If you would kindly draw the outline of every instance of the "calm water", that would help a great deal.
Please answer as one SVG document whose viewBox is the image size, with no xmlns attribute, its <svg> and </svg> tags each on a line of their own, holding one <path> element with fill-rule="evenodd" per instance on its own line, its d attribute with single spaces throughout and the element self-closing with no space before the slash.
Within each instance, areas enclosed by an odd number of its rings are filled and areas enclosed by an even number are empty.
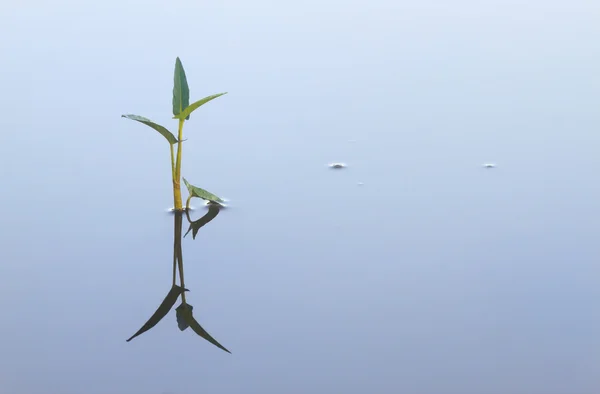
<svg viewBox="0 0 600 394">
<path fill-rule="evenodd" d="M 354 393 L 593 394 L 600 392 L 600 243 L 600 154 L 600 54 L 598 50 L 600 7 L 596 2 L 433 1 L 309 2 L 291 4 L 261 0 L 254 2 L 227 1 L 214 4 L 185 1 L 174 7 L 162 2 L 60 2 L 44 5 L 15 2 L 1 6 L 0 47 L 4 56 L 0 81 L 2 246 L 0 250 L 0 394 Z M 233 354 L 229 355 L 187 330 L 179 332 L 174 309 L 155 327 L 130 342 L 125 341 L 151 316 L 172 284 L 173 234 L 168 147 L 161 136 L 145 126 L 120 118 L 123 113 L 141 114 L 174 129 L 170 109 L 174 57 L 182 58 L 194 100 L 223 90 L 230 93 L 198 110 L 187 124 L 182 174 L 191 182 L 229 199 L 231 204 L 197 233 L 182 240 L 187 296 L 198 322 Z M 326 168 L 334 160 L 349 163 L 342 171 Z M 198 200 L 194 220 L 207 213 Z M 482 169 L 484 162 L 498 163 L 497 169 Z"/>
</svg>

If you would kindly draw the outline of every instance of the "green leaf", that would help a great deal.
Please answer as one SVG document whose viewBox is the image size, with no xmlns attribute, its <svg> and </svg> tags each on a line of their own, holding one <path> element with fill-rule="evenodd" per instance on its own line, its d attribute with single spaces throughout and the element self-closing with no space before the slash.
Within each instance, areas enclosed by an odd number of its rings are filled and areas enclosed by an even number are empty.
<svg viewBox="0 0 600 394">
<path fill-rule="evenodd" d="M 173 102 L 173 115 L 179 115 L 183 110 L 189 106 L 189 89 L 184 69 L 180 60 L 177 56 L 174 74 Z M 186 119 L 189 119 L 189 113 L 186 117 Z"/>
<path fill-rule="evenodd" d="M 192 312 L 193 308 L 191 304 L 184 307 L 182 303 L 178 309 L 181 308 L 181 316 L 186 322 L 189 327 L 191 327 L 194 332 L 212 344 L 227 352 L 231 354 L 231 352 L 223 346 L 210 335 L 195 319 Z"/>
<path fill-rule="evenodd" d="M 191 196 L 192 197 L 196 197 L 213 202 L 220 203 L 224 203 L 224 200 L 217 196 L 205 190 L 189 184 L 185 178 L 182 178 Z"/>
<path fill-rule="evenodd" d="M 168 142 L 172 145 L 177 143 L 177 139 L 169 130 L 162 126 L 157 124 L 146 118 L 135 115 L 130 114 L 126 115 L 122 115 L 123 118 L 134 120 L 144 124 L 154 129 L 166 138 Z"/>
<path fill-rule="evenodd" d="M 183 109 L 180 114 L 174 114 L 177 115 L 172 118 L 174 119 L 182 119 L 184 118 L 189 119 L 190 114 L 195 110 L 206 103 L 223 95 L 227 94 L 227 92 L 223 92 L 225 93 L 221 93 L 209 96 L 197 101 Z"/>
<path fill-rule="evenodd" d="M 127 340 L 127 342 L 147 331 L 152 328 L 161 320 L 165 317 L 174 305 L 179 297 L 183 292 L 188 290 L 181 287 L 177 285 L 173 285 L 169 292 L 163 301 L 155 312 L 143 326 L 132 336 Z"/>
</svg>

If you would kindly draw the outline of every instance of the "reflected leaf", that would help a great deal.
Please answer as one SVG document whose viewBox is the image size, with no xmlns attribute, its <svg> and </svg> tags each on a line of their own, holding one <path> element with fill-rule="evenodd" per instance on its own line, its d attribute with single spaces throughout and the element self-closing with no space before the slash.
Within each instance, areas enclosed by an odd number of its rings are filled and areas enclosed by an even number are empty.
<svg viewBox="0 0 600 394">
<path fill-rule="evenodd" d="M 122 115 L 123 118 L 134 120 L 144 124 L 154 129 L 166 138 L 168 142 L 172 145 L 177 143 L 177 139 L 169 130 L 162 126 L 157 124 L 146 118 L 137 115 L 130 114 L 126 115 Z"/>
<path fill-rule="evenodd" d="M 181 310 L 181 316 L 192 329 L 194 332 L 209 342 L 221 349 L 231 354 L 231 352 L 214 339 L 195 319 L 193 316 L 193 306 L 188 304 L 185 306 L 182 304 L 176 309 Z"/>
<path fill-rule="evenodd" d="M 196 197 L 213 202 L 220 203 L 224 203 L 224 200 L 217 196 L 205 190 L 190 184 L 184 177 L 183 179 L 184 183 L 186 186 L 190 194 L 190 197 Z M 188 201 L 189 203 L 189 198 Z"/>
<path fill-rule="evenodd" d="M 174 73 L 174 77 L 173 100 L 172 102 L 173 106 L 173 115 L 177 116 L 179 114 L 186 108 L 189 106 L 189 89 L 185 72 L 179 57 L 176 57 L 176 63 Z M 189 119 L 189 114 L 184 118 Z"/>
<path fill-rule="evenodd" d="M 147 331 L 152 328 L 161 320 L 165 317 L 174 305 L 179 297 L 183 292 L 188 290 L 174 284 L 169 292 L 163 301 L 155 312 L 143 326 L 132 336 L 127 340 L 127 342 Z"/>
<path fill-rule="evenodd" d="M 176 308 L 176 317 L 178 325 L 178 328 L 182 331 L 183 331 L 189 327 L 189 325 L 184 316 L 184 311 L 186 311 L 189 309 L 190 314 L 192 312 L 193 306 L 188 304 L 182 304 Z"/>
<path fill-rule="evenodd" d="M 181 113 L 175 114 L 174 119 L 185 119 L 183 118 L 189 119 L 190 114 L 195 110 L 206 103 L 223 95 L 227 94 L 227 91 L 222 93 L 216 94 L 208 96 L 202 99 L 197 101 L 183 109 Z"/>
<path fill-rule="evenodd" d="M 191 223 L 187 231 L 184 236 L 185 237 L 192 230 L 192 236 L 194 240 L 195 238 L 200 228 L 201 228 L 215 218 L 219 214 L 220 210 L 219 205 L 214 204 L 210 204 L 208 208 L 208 212 L 204 216 L 199 219 L 195 221 L 191 221 L 189 215 L 188 210 L 186 210 L 187 219 Z"/>
</svg>

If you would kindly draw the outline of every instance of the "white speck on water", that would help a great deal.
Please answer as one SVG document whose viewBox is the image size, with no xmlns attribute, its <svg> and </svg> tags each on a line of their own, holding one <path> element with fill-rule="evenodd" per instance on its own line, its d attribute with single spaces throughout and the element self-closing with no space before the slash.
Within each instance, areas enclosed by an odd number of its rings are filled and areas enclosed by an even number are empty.
<svg viewBox="0 0 600 394">
<path fill-rule="evenodd" d="M 333 163 L 329 164 L 329 167 L 333 169 L 341 169 L 346 167 L 348 166 L 344 163 Z"/>
<path fill-rule="evenodd" d="M 486 168 L 495 168 L 496 166 L 496 164 L 492 163 L 487 163 L 483 164 L 483 167 Z"/>
<path fill-rule="evenodd" d="M 358 186 L 362 186 L 365 184 L 362 182 L 358 182 L 357 184 Z"/>
</svg>

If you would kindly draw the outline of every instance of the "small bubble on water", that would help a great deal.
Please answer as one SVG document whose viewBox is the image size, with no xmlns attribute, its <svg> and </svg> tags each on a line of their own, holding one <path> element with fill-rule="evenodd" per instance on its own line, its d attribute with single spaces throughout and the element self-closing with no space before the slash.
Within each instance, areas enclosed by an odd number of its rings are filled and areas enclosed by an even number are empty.
<svg viewBox="0 0 600 394">
<path fill-rule="evenodd" d="M 333 169 L 340 169 L 345 168 L 348 166 L 344 163 L 336 162 L 337 163 L 333 163 L 329 164 L 329 167 Z"/>
</svg>

